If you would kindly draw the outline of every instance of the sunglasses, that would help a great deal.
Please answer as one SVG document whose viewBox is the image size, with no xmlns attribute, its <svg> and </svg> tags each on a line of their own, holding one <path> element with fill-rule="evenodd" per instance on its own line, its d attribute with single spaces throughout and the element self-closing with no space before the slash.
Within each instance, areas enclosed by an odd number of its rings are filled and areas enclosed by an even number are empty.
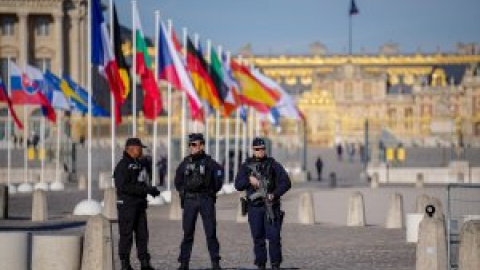
<svg viewBox="0 0 480 270">
<path fill-rule="evenodd" d="M 190 148 L 191 147 L 195 147 L 199 145 L 200 145 L 200 143 L 192 142 L 193 143 L 189 143 Z"/>
<path fill-rule="evenodd" d="M 253 148 L 254 151 L 263 151 L 266 149 L 262 147 L 263 148 Z"/>
</svg>

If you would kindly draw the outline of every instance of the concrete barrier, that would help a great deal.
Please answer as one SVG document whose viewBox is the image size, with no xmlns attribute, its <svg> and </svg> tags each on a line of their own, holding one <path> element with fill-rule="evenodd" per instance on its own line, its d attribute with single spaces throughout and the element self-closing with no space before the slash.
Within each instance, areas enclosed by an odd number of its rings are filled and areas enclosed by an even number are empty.
<svg viewBox="0 0 480 270">
<path fill-rule="evenodd" d="M 309 192 L 305 192 L 300 195 L 299 210 L 299 222 L 302 224 L 314 224 L 315 222 L 315 218 L 314 203 L 312 194 Z"/>
<path fill-rule="evenodd" d="M 8 217 L 8 202 L 9 198 L 8 187 L 7 185 L 0 185 L 0 220 L 9 218 Z"/>
<path fill-rule="evenodd" d="M 480 220 L 472 220 L 465 222 L 461 229 L 460 236 L 459 259 L 459 270 L 476 270 L 480 269 Z"/>
<path fill-rule="evenodd" d="M 116 220 L 118 219 L 117 206 L 117 200 L 116 189 L 112 187 L 111 187 L 104 190 L 104 201 L 102 211 L 103 216 L 110 220 Z"/>
<path fill-rule="evenodd" d="M 46 193 L 44 190 L 36 190 L 33 192 L 32 207 L 32 213 L 31 220 L 35 222 L 47 221 L 48 219 L 48 207 Z"/>
<path fill-rule="evenodd" d="M 417 173 L 416 178 L 415 187 L 418 188 L 423 188 L 424 186 L 424 177 L 423 173 Z"/>
<path fill-rule="evenodd" d="M 78 179 L 78 190 L 86 190 L 87 188 L 87 179 L 85 175 L 80 175 Z"/>
<path fill-rule="evenodd" d="M 418 213 L 410 213 L 406 215 L 406 242 L 411 243 L 417 243 L 418 241 L 418 237 L 419 225 L 422 220 L 423 220 L 424 214 Z"/>
<path fill-rule="evenodd" d="M 348 209 L 347 226 L 365 226 L 366 222 L 365 221 L 365 207 L 364 202 L 363 195 L 361 192 L 357 191 L 353 193 L 352 194 L 349 199 Z"/>
<path fill-rule="evenodd" d="M 100 172 L 99 175 L 99 189 L 106 189 L 112 187 L 113 187 L 112 174 L 111 172 Z"/>
<path fill-rule="evenodd" d="M 172 220 L 181 220 L 182 218 L 182 212 L 180 198 L 178 192 L 173 192 L 171 195 L 171 202 L 170 206 L 169 219 Z"/>
<path fill-rule="evenodd" d="M 29 240 L 28 233 L 24 232 L 0 232 L 0 269 L 25 270 L 29 269 L 28 262 L 28 238 Z"/>
<path fill-rule="evenodd" d="M 416 270 L 447 270 L 447 259 L 446 238 L 445 221 L 439 218 L 435 218 L 434 214 L 429 214 L 424 216 L 423 220 L 420 222 L 416 255 Z"/>
<path fill-rule="evenodd" d="M 371 188 L 378 188 L 379 186 L 379 175 L 376 171 L 375 174 L 374 172 L 371 178 L 370 185 Z"/>
<path fill-rule="evenodd" d="M 236 222 L 239 223 L 246 223 L 248 219 L 248 214 L 244 216 L 242 214 L 242 209 L 240 198 L 242 198 L 244 196 L 244 192 L 241 192 L 239 196 L 238 195 L 237 206 Z"/>
<path fill-rule="evenodd" d="M 386 228 L 393 229 L 399 229 L 404 227 L 404 222 L 403 201 L 403 197 L 400 193 L 395 193 L 391 195 L 388 213 L 387 216 L 386 224 Z"/>
<path fill-rule="evenodd" d="M 32 241 L 32 270 L 53 270 L 80 269 L 81 264 L 81 236 L 75 235 L 34 235 Z"/>
<path fill-rule="evenodd" d="M 113 249 L 111 223 L 105 217 L 99 214 L 89 218 L 86 226 L 83 247 L 83 253 L 81 267 L 82 270 L 113 270 L 114 263 L 113 262 Z"/>
</svg>

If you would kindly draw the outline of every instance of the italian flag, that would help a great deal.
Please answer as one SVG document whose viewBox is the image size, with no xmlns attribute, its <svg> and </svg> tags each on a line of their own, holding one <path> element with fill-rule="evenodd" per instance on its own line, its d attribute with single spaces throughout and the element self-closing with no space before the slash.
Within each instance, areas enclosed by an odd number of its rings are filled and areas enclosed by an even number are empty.
<svg viewBox="0 0 480 270">
<path fill-rule="evenodd" d="M 146 119 L 154 119 L 162 110 L 162 102 L 159 90 L 152 69 L 152 64 L 147 52 L 147 47 L 141 24 L 137 7 L 135 4 L 133 11 L 133 29 L 136 41 L 135 43 L 136 47 L 135 58 L 136 56 L 136 72 L 140 77 L 142 87 L 144 91 L 144 114 Z"/>
</svg>

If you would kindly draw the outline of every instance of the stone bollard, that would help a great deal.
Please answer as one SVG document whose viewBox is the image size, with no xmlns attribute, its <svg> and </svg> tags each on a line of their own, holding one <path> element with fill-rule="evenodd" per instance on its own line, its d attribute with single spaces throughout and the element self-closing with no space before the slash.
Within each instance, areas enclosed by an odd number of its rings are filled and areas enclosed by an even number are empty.
<svg viewBox="0 0 480 270">
<path fill-rule="evenodd" d="M 435 197 L 430 197 L 428 205 L 432 205 L 435 207 L 434 218 L 440 219 L 444 220 L 445 218 L 442 205 L 441 200 Z"/>
<path fill-rule="evenodd" d="M 80 175 L 78 179 L 78 190 L 86 190 L 87 188 L 87 179 L 85 175 Z"/>
<path fill-rule="evenodd" d="M 299 222 L 302 224 L 314 224 L 315 222 L 314 200 L 311 192 L 305 192 L 300 195 L 299 201 Z"/>
<path fill-rule="evenodd" d="M 398 193 L 395 193 L 391 195 L 389 209 L 388 211 L 386 224 L 386 228 L 393 229 L 399 229 L 404 227 L 403 201 L 403 199 L 402 195 Z"/>
<path fill-rule="evenodd" d="M 330 181 L 329 185 L 331 188 L 335 188 L 337 185 L 337 179 L 336 174 L 335 172 L 331 172 L 329 175 L 329 179 Z"/>
<path fill-rule="evenodd" d="M 28 261 L 29 257 L 28 248 L 29 237 L 27 232 L 0 232 L 0 269 L 6 269 L 25 270 L 29 269 L 28 266 Z"/>
<path fill-rule="evenodd" d="M 415 186 L 417 188 L 423 188 L 424 186 L 424 177 L 423 173 L 417 173 L 416 177 L 416 181 Z"/>
<path fill-rule="evenodd" d="M 102 212 L 103 216 L 112 221 L 118 219 L 117 206 L 117 199 L 116 190 L 113 186 L 104 190 L 104 198 Z"/>
<path fill-rule="evenodd" d="M 169 217 L 170 220 L 181 220 L 182 218 L 182 213 L 180 196 L 179 196 L 178 192 L 174 192 L 173 194 L 172 192 L 170 208 Z"/>
<path fill-rule="evenodd" d="M 76 269 L 80 269 L 81 245 L 81 236 L 73 235 L 34 235 L 32 240 L 33 244 L 32 251 L 32 270 L 55 270 Z"/>
<path fill-rule="evenodd" d="M 98 214 L 89 218 L 86 226 L 83 247 L 83 253 L 81 267 L 82 270 L 113 270 L 113 254 L 112 231 L 110 221 L 100 214 Z"/>
<path fill-rule="evenodd" d="M 427 213 L 420 223 L 418 236 L 418 240 L 416 252 L 416 270 L 447 270 L 447 260 L 446 237 L 445 223 L 443 219 L 435 218 L 435 207 L 429 204 L 426 208 Z"/>
<path fill-rule="evenodd" d="M 418 213 L 410 213 L 406 215 L 406 242 L 411 243 L 417 243 L 418 241 L 418 235 L 419 225 L 422 220 L 423 220 L 424 214 Z"/>
<path fill-rule="evenodd" d="M 375 174 L 374 172 L 371 178 L 370 185 L 371 188 L 378 188 L 379 186 L 379 177 L 378 173 L 375 172 Z"/>
<path fill-rule="evenodd" d="M 236 222 L 241 223 L 246 223 L 248 219 L 248 214 L 244 216 L 242 214 L 242 207 L 241 198 L 242 198 L 244 194 L 243 192 L 238 196 L 237 213 L 236 218 Z"/>
<path fill-rule="evenodd" d="M 347 222 L 347 226 L 365 226 L 365 211 L 363 195 L 361 192 L 357 191 L 353 193 L 349 199 L 348 213 Z"/>
<path fill-rule="evenodd" d="M 0 185 L 0 220 L 9 218 L 8 217 L 8 203 L 9 199 L 8 186 L 4 185 Z"/>
<path fill-rule="evenodd" d="M 460 235 L 459 260 L 459 270 L 476 270 L 480 269 L 480 220 L 470 220 L 463 224 Z"/>
<path fill-rule="evenodd" d="M 38 189 L 40 190 L 36 190 L 33 192 L 32 209 L 32 213 L 31 220 L 35 222 L 40 222 L 49 220 L 48 219 L 48 207 L 46 193 L 44 190 Z"/>
</svg>

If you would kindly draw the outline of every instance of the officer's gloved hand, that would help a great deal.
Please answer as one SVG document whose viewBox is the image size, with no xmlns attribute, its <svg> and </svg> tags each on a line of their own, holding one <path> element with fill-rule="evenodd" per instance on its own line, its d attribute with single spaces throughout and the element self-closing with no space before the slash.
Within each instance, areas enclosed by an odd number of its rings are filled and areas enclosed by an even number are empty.
<svg viewBox="0 0 480 270">
<path fill-rule="evenodd" d="M 148 193 L 149 194 L 153 197 L 155 197 L 159 195 L 160 195 L 160 191 L 155 187 L 150 187 Z"/>
</svg>

